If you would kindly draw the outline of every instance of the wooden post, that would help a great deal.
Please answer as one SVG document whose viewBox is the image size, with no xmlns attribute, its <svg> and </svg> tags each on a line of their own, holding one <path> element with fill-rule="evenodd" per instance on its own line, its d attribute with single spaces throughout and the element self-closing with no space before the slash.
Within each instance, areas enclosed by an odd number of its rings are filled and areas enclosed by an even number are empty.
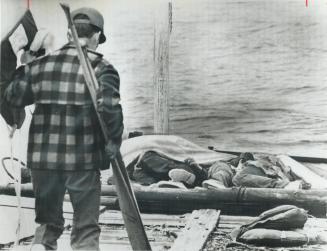
<svg viewBox="0 0 327 251">
<path fill-rule="evenodd" d="M 159 1 L 159 4 L 156 9 L 155 21 L 154 38 L 154 89 L 155 93 L 154 108 L 154 134 L 169 134 L 169 41 L 172 28 L 172 4 L 169 0 L 168 5 L 166 0 L 164 1 Z"/>
</svg>

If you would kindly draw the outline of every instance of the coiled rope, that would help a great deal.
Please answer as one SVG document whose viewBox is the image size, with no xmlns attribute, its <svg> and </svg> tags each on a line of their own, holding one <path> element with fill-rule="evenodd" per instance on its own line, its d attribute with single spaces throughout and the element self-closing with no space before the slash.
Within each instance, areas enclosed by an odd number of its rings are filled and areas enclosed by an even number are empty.
<svg viewBox="0 0 327 251">
<path fill-rule="evenodd" d="M 11 160 L 13 160 L 17 162 L 22 166 L 20 167 L 26 167 L 26 165 L 22 160 L 21 162 L 18 158 L 12 157 L 14 158 L 8 157 L 3 157 L 1 161 L 2 165 L 3 168 L 6 173 L 10 178 L 11 179 L 17 182 L 19 181 L 15 178 L 15 174 L 14 174 L 8 170 L 7 166 L 5 162 L 7 160 L 13 161 Z M 23 180 L 23 176 L 22 178 L 22 182 L 24 182 Z"/>
</svg>

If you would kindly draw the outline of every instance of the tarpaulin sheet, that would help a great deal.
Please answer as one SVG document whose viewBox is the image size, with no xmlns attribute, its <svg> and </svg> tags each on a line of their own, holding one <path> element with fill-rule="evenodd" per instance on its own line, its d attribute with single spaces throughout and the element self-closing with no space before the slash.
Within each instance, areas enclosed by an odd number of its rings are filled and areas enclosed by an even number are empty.
<svg viewBox="0 0 327 251">
<path fill-rule="evenodd" d="M 236 157 L 233 155 L 218 153 L 199 146 L 187 140 L 177 136 L 171 135 L 146 135 L 129 139 L 123 141 L 121 148 L 121 152 L 126 166 L 138 157 L 138 156 L 146 151 L 151 150 L 164 154 L 171 158 L 179 161 L 183 161 L 187 158 L 192 157 L 197 163 L 202 164 L 207 164 L 212 163 L 219 160 L 224 160 Z"/>
</svg>

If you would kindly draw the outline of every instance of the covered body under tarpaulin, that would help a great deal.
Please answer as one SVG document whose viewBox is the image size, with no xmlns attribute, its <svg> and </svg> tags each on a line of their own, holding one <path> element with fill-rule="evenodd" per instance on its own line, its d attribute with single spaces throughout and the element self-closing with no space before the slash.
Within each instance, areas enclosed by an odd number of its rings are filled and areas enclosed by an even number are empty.
<svg viewBox="0 0 327 251">
<path fill-rule="evenodd" d="M 123 158 L 128 169 L 131 168 L 137 167 L 139 161 L 146 152 L 151 151 L 155 152 L 177 162 L 182 162 L 186 159 L 191 157 L 199 164 L 203 166 L 208 167 L 218 161 L 226 161 L 236 157 L 234 156 L 236 155 L 220 153 L 206 149 L 180 137 L 171 135 L 147 135 L 124 140 L 121 149 Z M 312 189 L 327 189 L 327 179 L 320 175 L 321 167 L 316 173 L 313 164 L 309 168 L 302 164 L 285 155 L 276 155 L 270 154 L 254 153 L 254 156 L 259 159 L 269 159 L 269 161 L 274 162 L 284 167 L 277 170 L 282 170 L 294 179 L 301 179 L 310 185 Z M 267 173 L 276 173 L 277 166 L 268 167 Z M 154 171 L 157 167 L 153 167 Z"/>
</svg>

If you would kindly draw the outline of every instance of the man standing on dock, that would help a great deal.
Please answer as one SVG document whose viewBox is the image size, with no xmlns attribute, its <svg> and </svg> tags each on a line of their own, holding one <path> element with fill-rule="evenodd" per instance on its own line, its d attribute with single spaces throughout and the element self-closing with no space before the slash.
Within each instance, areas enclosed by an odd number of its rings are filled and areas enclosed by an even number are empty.
<svg viewBox="0 0 327 251">
<path fill-rule="evenodd" d="M 4 100 L 12 107 L 20 108 L 35 103 L 35 109 L 29 132 L 28 157 L 27 163 L 31 171 L 35 200 L 36 222 L 40 224 L 35 233 L 32 250 L 53 250 L 57 248 L 57 241 L 64 229 L 63 206 L 64 195 L 67 189 L 74 211 L 73 225 L 71 235 L 71 245 L 74 250 L 99 250 L 99 241 L 100 229 L 98 224 L 101 186 L 100 177 L 100 169 L 105 169 L 109 167 L 108 157 L 113 159 L 119 149 L 123 130 L 123 117 L 121 107 L 119 103 L 120 97 L 119 90 L 120 82 L 118 73 L 110 63 L 103 59 L 102 55 L 94 51 L 100 43 L 104 43 L 106 39 L 103 28 L 104 21 L 102 16 L 97 10 L 90 8 L 81 8 L 71 13 L 79 37 L 88 49 L 88 55 L 100 86 L 98 93 L 98 111 L 106 123 L 110 139 L 106 147 L 101 131 L 84 78 L 75 46 L 70 42 L 57 51 L 48 55 L 35 60 L 17 69 L 13 81 L 6 90 Z"/>
</svg>

